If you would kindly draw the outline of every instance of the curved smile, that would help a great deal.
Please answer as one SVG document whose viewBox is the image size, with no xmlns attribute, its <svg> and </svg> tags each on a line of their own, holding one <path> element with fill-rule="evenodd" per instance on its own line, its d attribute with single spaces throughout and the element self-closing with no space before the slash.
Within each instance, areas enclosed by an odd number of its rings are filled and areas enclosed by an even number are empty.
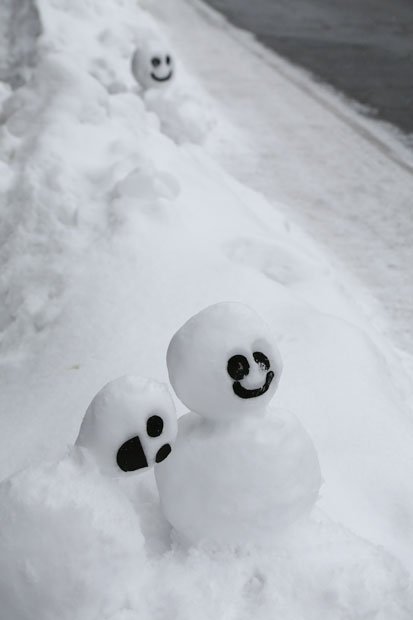
<svg viewBox="0 0 413 620">
<path fill-rule="evenodd" d="M 172 76 L 173 71 L 170 71 L 170 73 L 163 77 L 160 77 L 153 73 L 150 74 L 152 78 L 156 81 L 161 82 L 168 81 Z"/>
<path fill-rule="evenodd" d="M 255 398 L 260 396 L 266 393 L 269 388 L 272 381 L 274 377 L 274 372 L 270 371 L 267 374 L 265 382 L 262 387 L 249 390 L 243 387 L 239 381 L 235 381 L 233 384 L 233 390 L 235 394 L 241 398 L 246 399 Z"/>
</svg>

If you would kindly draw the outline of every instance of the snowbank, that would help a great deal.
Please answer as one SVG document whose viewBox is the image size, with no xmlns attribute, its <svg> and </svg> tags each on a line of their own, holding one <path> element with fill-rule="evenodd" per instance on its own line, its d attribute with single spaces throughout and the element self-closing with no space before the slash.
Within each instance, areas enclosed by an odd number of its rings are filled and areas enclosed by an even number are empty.
<svg viewBox="0 0 413 620">
<path fill-rule="evenodd" d="M 169 533 L 161 515 L 149 478 L 128 479 L 130 492 L 134 499 L 136 513 L 122 492 L 99 475 L 90 462 L 76 452 L 66 456 L 63 460 L 23 471 L 0 484 L 0 592 L 3 614 L 10 620 L 28 620 L 35 617 L 41 620 L 87 620 L 100 618 L 104 620 L 131 620 L 175 617 L 184 620 L 195 617 L 200 620 L 222 617 L 244 620 L 253 616 L 264 620 L 279 614 L 287 620 L 308 619 L 320 620 L 374 617 L 380 620 L 408 620 L 413 602 L 408 577 L 396 561 L 381 550 L 363 541 L 325 518 L 306 520 L 269 553 L 248 547 L 234 551 L 200 547 L 187 550 L 176 545 L 170 546 Z"/>
<path fill-rule="evenodd" d="M 1 276 L 0 293 L 4 302 L 0 312 L 2 364 L 0 477 L 28 467 L 19 519 L 11 526 L 9 540 L 23 532 L 18 561 L 31 544 L 39 507 L 31 503 L 30 489 L 42 484 L 42 459 L 59 459 L 77 434 L 87 404 L 102 385 L 117 376 L 132 373 L 166 380 L 165 352 L 171 336 L 184 321 L 204 306 L 223 300 L 238 300 L 254 307 L 271 324 L 284 358 L 285 371 L 276 404 L 290 408 L 312 435 L 325 481 L 321 506 L 331 517 L 411 564 L 413 501 L 410 485 L 413 478 L 411 418 L 398 385 L 401 373 L 389 348 L 378 348 L 361 327 L 365 323 L 323 255 L 282 214 L 282 209 L 229 177 L 194 140 L 194 134 L 174 137 L 137 89 L 129 65 L 138 37 L 164 28 L 131 0 L 57 1 L 36 3 L 43 35 L 33 39 L 35 63 L 24 85 L 4 100 L 2 110 Z M 272 617 L 278 613 L 284 618 L 410 618 L 412 608 L 407 574 L 390 555 L 325 519 L 308 523 L 275 557 L 246 550 L 234 555 L 171 546 L 168 529 L 160 514 L 155 493 L 132 489 L 130 497 L 139 514 L 148 557 L 131 570 L 136 590 L 131 594 L 114 580 L 114 588 L 123 595 L 105 610 L 94 608 L 91 617 L 127 620 L 138 617 L 163 618 L 209 618 Z M 193 122 L 204 139 L 205 118 L 215 115 L 206 138 L 219 142 L 221 132 L 238 135 L 219 115 L 219 108 L 194 104 Z M 48 609 L 55 610 L 61 598 L 48 590 L 43 609 L 35 591 L 47 592 L 47 574 L 36 590 L 27 590 L 27 601 L 35 600 L 38 620 L 49 620 Z M 1 573 L 13 612 L 25 619 L 26 609 L 12 589 L 20 580 Z M 107 524 L 114 556 L 135 527 L 127 525 L 119 536 Z M 55 524 L 59 539 L 73 523 L 50 513 L 40 518 Z M 96 518 L 99 523 L 107 504 L 116 512 L 121 502 L 101 499 L 96 505 Z M 179 84 L 190 102 L 191 75 Z M 10 483 L 5 481 L 3 509 L 8 512 Z M 73 480 L 63 498 L 63 507 L 70 499 Z M 97 604 L 92 587 L 86 604 Z M 80 609 L 72 609 L 72 619 L 82 618 Z M 99 531 L 93 547 L 99 558 Z M 40 564 L 48 566 L 48 550 Z M 85 524 L 85 535 L 95 535 Z"/>
<path fill-rule="evenodd" d="M 1 346 L 15 348 L 23 335 L 40 331 L 61 313 L 68 282 L 76 279 L 77 270 L 83 269 L 83 256 L 97 240 L 105 236 L 111 224 L 111 206 L 117 184 L 137 169 L 153 178 L 154 154 L 148 153 L 148 143 L 158 134 L 160 122 L 172 136 L 194 141 L 201 140 L 208 127 L 208 116 L 191 92 L 191 81 L 181 75 L 182 86 L 164 93 L 148 92 L 148 109 L 136 93 L 137 87 L 130 68 L 133 51 L 141 38 L 154 36 L 159 30 L 152 19 L 129 2 L 119 3 L 107 0 L 99 5 L 75 1 L 69 6 L 38 1 L 36 11 L 31 4 L 23 24 L 19 12 L 8 20 L 9 27 L 35 51 L 36 64 L 29 81 L 4 102 L 2 114 L 2 173 L 4 177 L 0 207 L 4 224 L 0 237 L 2 270 L 0 282 L 0 293 L 4 302 L 0 312 Z M 32 17 L 33 10 L 41 19 L 43 31 L 40 39 Z M 161 119 L 149 112 L 151 108 L 157 110 Z M 143 183 L 138 196 L 146 191 Z M 189 121 L 191 109 L 196 118 Z M 6 45 L 4 57 L 11 53 Z"/>
<path fill-rule="evenodd" d="M 134 586 L 134 581 L 131 577 L 144 560 L 143 539 L 135 512 L 122 493 L 100 476 L 82 456 L 75 452 L 58 463 L 47 464 L 21 472 L 0 485 L 0 520 L 1 524 L 0 543 L 0 597 L 3 617 L 12 620 L 28 620 L 34 617 L 43 620 L 56 618 L 91 620 L 100 608 L 103 613 L 120 607 Z"/>
</svg>

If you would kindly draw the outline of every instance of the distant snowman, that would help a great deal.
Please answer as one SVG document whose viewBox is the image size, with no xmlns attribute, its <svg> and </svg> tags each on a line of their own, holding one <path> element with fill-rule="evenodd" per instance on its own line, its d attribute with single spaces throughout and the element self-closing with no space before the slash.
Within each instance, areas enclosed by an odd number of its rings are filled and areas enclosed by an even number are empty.
<svg viewBox="0 0 413 620">
<path fill-rule="evenodd" d="M 207 308 L 189 320 L 173 337 L 168 349 L 167 364 L 171 383 L 177 395 L 191 412 L 179 419 L 178 437 L 172 456 L 165 462 L 154 468 L 164 514 L 181 539 L 190 543 L 208 541 L 214 544 L 235 546 L 243 544 L 267 545 L 299 518 L 309 513 L 318 497 L 321 481 L 318 458 L 310 437 L 297 419 L 290 413 L 269 410 L 268 406 L 277 388 L 282 370 L 281 357 L 265 323 L 250 307 L 237 303 L 221 303 Z"/>
<path fill-rule="evenodd" d="M 139 85 L 145 90 L 162 86 L 170 83 L 174 76 L 175 67 L 172 54 L 162 42 L 153 40 L 149 40 L 137 47 L 132 57 L 131 66 L 132 72 Z"/>
<path fill-rule="evenodd" d="M 112 476 L 120 476 L 144 470 L 168 458 L 177 433 L 177 424 L 175 408 L 167 386 L 154 380 L 132 376 L 124 376 L 113 381 L 104 386 L 93 399 L 86 412 L 75 444 L 86 449 L 94 460 L 102 474 Z"/>
</svg>

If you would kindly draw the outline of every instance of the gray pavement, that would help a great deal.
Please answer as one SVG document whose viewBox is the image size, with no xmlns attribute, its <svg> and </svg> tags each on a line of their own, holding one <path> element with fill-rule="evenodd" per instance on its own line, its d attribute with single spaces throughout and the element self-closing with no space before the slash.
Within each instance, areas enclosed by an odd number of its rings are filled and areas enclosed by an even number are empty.
<svg viewBox="0 0 413 620">
<path fill-rule="evenodd" d="M 224 14 L 236 25 L 253 32 L 260 41 L 277 52 L 309 70 L 315 75 L 371 109 L 371 113 L 397 126 L 407 133 L 413 133 L 413 0 L 206 0 L 210 5 Z"/>
</svg>

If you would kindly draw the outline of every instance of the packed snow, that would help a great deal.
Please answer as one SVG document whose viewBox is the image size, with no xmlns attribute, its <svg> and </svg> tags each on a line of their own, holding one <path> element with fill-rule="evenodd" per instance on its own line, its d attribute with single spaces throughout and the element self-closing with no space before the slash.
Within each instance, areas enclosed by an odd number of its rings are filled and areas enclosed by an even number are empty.
<svg viewBox="0 0 413 620">
<path fill-rule="evenodd" d="M 0 8 L 0 34 L 1 168 L 0 331 L 1 369 L 0 438 L 0 604 L 8 620 L 93 620 L 256 618 L 409 620 L 412 615 L 413 522 L 411 386 L 394 348 L 370 325 L 369 298 L 292 222 L 276 194 L 270 202 L 226 173 L 210 153 L 244 146 L 243 128 L 232 123 L 171 42 L 191 1 L 168 0 L 168 24 L 154 2 L 138 4 L 133 0 L 21 0 L 6 0 Z M 285 366 L 273 406 L 295 414 L 269 412 L 282 427 L 279 458 L 286 457 L 289 480 L 301 472 L 290 462 L 300 451 L 319 460 L 323 484 L 315 509 L 294 522 L 274 544 L 262 547 L 253 512 L 276 495 L 264 496 L 265 476 L 270 476 L 271 433 L 263 433 L 250 418 L 252 443 L 265 445 L 257 459 L 243 450 L 246 429 L 232 424 L 195 445 L 199 457 L 176 481 L 181 496 L 166 500 L 182 511 L 189 497 L 181 486 L 186 478 L 206 500 L 224 492 L 224 507 L 233 513 L 234 532 L 250 533 L 234 547 L 216 543 L 211 536 L 184 536 L 203 540 L 191 544 L 175 535 L 163 511 L 153 473 L 143 460 L 152 465 L 164 445 L 173 449 L 156 468 L 163 472 L 174 459 L 174 408 L 164 384 L 168 381 L 166 353 L 174 333 L 202 308 L 224 301 L 243 303 L 257 311 L 271 331 L 269 354 L 259 349 L 279 373 L 281 366 L 271 344 L 274 336 Z M 135 52 L 160 41 L 174 59 L 174 81 L 154 90 L 136 82 L 132 62 Z M 214 362 L 223 352 L 246 357 L 246 351 L 224 350 L 234 333 L 223 323 L 228 340 L 199 335 Z M 207 461 L 214 449 L 225 459 L 225 446 L 235 445 L 229 464 L 232 478 L 218 478 L 219 458 L 208 471 Z M 129 445 L 122 451 L 114 479 L 114 457 L 130 438 L 141 457 L 131 464 Z M 183 368 L 203 396 L 196 365 L 187 359 Z M 197 414 L 204 413 L 180 387 L 176 395 Z M 235 489 L 237 459 L 245 477 L 240 493 Z M 257 390 L 258 365 L 243 387 Z M 319 488 L 308 471 L 312 506 Z M 209 514 L 193 504 L 188 520 Z M 203 29 L 203 17 L 194 12 L 196 28 Z M 112 414 L 121 421 L 112 434 Z M 256 497 L 248 495 L 248 485 L 255 485 Z M 198 479 L 201 463 L 207 484 Z M 134 381 L 124 375 L 154 378 Z M 186 409 L 176 398 L 178 414 Z"/>
</svg>

